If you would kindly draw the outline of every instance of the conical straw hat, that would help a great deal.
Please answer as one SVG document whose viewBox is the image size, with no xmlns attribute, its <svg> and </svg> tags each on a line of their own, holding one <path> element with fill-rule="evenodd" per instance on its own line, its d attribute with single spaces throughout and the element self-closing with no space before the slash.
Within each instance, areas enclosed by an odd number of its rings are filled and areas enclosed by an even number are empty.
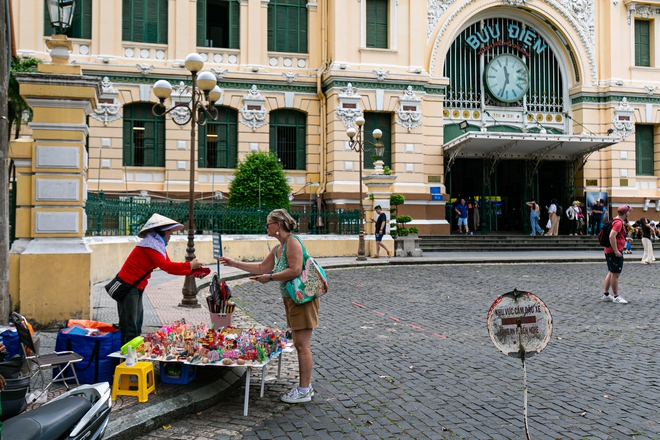
<svg viewBox="0 0 660 440">
<path fill-rule="evenodd" d="M 171 219 L 166 217 L 159 214 L 153 214 L 151 218 L 147 221 L 143 227 L 137 235 L 141 238 L 144 238 L 150 230 L 161 228 L 165 226 L 170 226 L 169 228 L 165 228 L 166 230 L 177 231 L 183 229 L 183 225 Z"/>
</svg>

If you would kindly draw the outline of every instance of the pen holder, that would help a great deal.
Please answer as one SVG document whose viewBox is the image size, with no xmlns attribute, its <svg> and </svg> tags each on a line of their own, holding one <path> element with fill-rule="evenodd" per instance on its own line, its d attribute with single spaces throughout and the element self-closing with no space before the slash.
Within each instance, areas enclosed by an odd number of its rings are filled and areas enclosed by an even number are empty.
<svg viewBox="0 0 660 440">
<path fill-rule="evenodd" d="M 210 313 L 211 321 L 216 329 L 223 327 L 228 327 L 232 325 L 232 317 L 233 313 L 228 313 L 224 315 L 216 313 Z"/>
</svg>

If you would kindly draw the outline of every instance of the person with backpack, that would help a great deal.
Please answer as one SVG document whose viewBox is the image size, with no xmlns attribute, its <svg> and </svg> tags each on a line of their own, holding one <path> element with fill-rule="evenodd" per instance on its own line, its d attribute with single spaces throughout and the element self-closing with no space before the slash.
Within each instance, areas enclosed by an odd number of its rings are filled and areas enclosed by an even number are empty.
<svg viewBox="0 0 660 440">
<path fill-rule="evenodd" d="M 608 273 L 604 281 L 604 293 L 602 297 L 602 301 L 610 301 L 620 304 L 627 304 L 628 302 L 619 295 L 619 277 L 622 271 L 623 263 L 623 256 L 622 252 L 627 241 L 632 239 L 626 239 L 626 231 L 625 222 L 627 222 L 629 213 L 633 209 L 626 205 L 620 205 L 617 211 L 618 216 L 604 226 L 599 236 L 599 240 L 604 247 L 604 251 L 608 269 Z M 611 287 L 613 295 L 609 293 Z"/>
</svg>

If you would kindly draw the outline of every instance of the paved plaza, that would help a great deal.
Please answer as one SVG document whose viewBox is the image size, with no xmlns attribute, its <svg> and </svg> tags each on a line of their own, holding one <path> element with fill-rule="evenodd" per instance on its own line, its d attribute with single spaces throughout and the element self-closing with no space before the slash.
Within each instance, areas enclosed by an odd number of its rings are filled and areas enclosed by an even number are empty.
<svg viewBox="0 0 660 440">
<path fill-rule="evenodd" d="M 545 351 L 527 362 L 529 393 L 529 428 L 533 439 L 660 439 L 660 374 L 658 363 L 660 273 L 655 265 L 645 266 L 629 259 L 621 279 L 621 294 L 630 302 L 626 306 L 601 301 L 605 263 L 545 263 L 387 266 L 327 270 L 332 291 L 322 299 L 319 329 L 313 335 L 312 348 L 315 359 L 313 382 L 316 393 L 312 403 L 291 406 L 279 402 L 279 395 L 296 383 L 297 369 L 295 353 L 286 354 L 283 379 L 268 382 L 264 398 L 252 397 L 248 417 L 242 417 L 243 388 L 232 392 L 219 405 L 157 429 L 138 439 L 297 439 L 301 438 L 434 439 L 523 439 L 523 375 L 520 360 L 504 356 L 490 341 L 485 323 L 489 307 L 498 296 L 515 288 L 533 292 L 546 303 L 553 316 L 554 334 Z M 232 289 L 249 322 L 278 326 L 283 325 L 284 316 L 276 285 L 241 281 Z M 258 395 L 255 382 L 252 396 Z"/>
</svg>

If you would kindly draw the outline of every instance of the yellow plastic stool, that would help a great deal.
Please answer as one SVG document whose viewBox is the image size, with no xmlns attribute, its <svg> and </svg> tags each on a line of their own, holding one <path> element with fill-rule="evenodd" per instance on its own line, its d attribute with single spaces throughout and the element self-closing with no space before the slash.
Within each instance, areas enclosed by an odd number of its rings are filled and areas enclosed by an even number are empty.
<svg viewBox="0 0 660 440">
<path fill-rule="evenodd" d="M 147 402 L 149 393 L 155 392 L 154 368 L 152 362 L 138 362 L 133 366 L 126 366 L 125 362 L 120 364 L 116 367 L 114 376 L 111 396 L 113 401 L 116 400 L 117 395 L 137 396 L 139 402 Z M 130 376 L 137 376 L 137 382 L 130 382 Z M 131 390 L 130 387 L 136 387 L 136 390 Z"/>
</svg>

